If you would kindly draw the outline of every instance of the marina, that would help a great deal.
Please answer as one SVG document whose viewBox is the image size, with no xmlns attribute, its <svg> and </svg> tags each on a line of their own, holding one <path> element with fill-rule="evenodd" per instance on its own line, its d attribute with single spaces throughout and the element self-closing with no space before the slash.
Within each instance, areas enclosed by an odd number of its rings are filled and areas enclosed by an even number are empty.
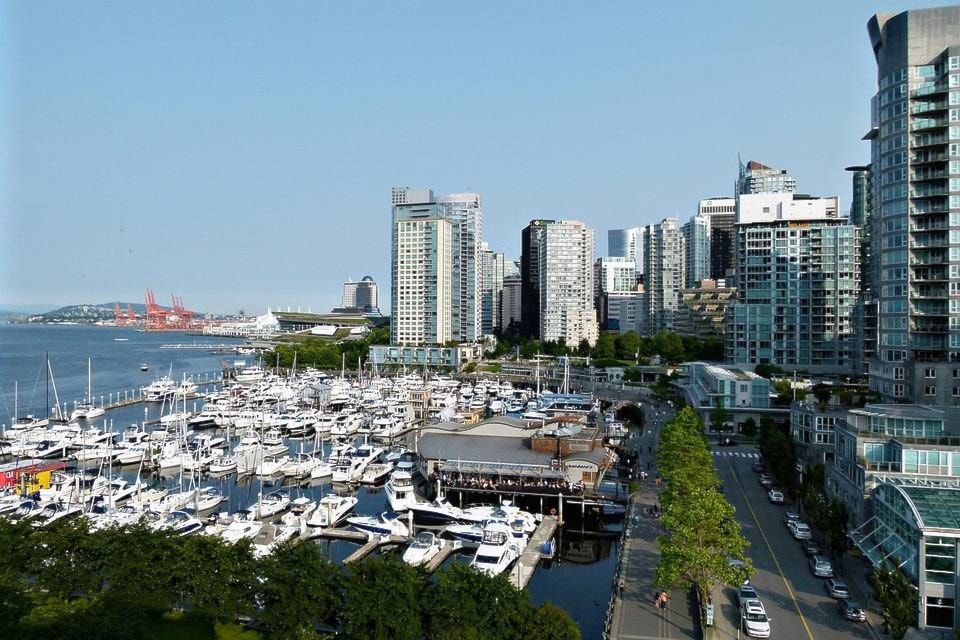
<svg viewBox="0 0 960 640">
<path fill-rule="evenodd" d="M 465 382 L 445 377 L 414 374 L 360 380 L 321 372 L 274 373 L 253 364 L 226 382 L 210 370 L 194 399 L 118 407 L 75 432 L 73 441 L 59 440 L 49 464 L 65 465 L 49 472 L 62 480 L 40 489 L 42 498 L 55 490 L 76 500 L 80 513 L 96 522 L 140 509 L 160 515 L 160 522 L 188 533 L 251 540 L 256 553 L 263 555 L 286 541 L 318 544 L 331 562 L 350 562 L 374 554 L 393 553 L 413 558 L 430 573 L 452 562 L 475 563 L 478 543 L 451 536 L 447 529 L 477 530 L 476 539 L 484 538 L 488 521 L 509 528 L 520 514 L 531 523 L 507 536 L 503 558 L 488 570 L 504 572 L 518 588 L 528 588 L 536 600 L 553 600 L 574 611 L 582 628 L 601 624 L 601 605 L 581 602 L 562 586 L 567 574 L 598 568 L 597 589 L 607 589 L 621 523 L 591 511 L 591 504 L 613 507 L 623 499 L 603 486 L 621 484 L 601 474 L 583 484 L 583 468 L 572 478 L 556 476 L 568 465 L 555 463 L 552 476 L 537 469 L 535 483 L 504 460 L 498 467 L 466 469 L 467 456 L 459 456 L 458 476 L 437 466 L 418 446 L 433 432 L 477 437 L 476 428 L 489 430 L 487 437 L 498 438 L 497 430 L 518 428 L 513 445 L 533 453 L 537 437 L 560 439 L 571 436 L 555 427 L 580 422 L 591 435 L 576 446 L 592 441 L 604 452 L 604 419 L 588 397 L 580 415 L 558 410 L 549 416 L 549 403 L 565 398 L 488 380 Z M 403 505 L 419 507 L 437 502 L 450 505 L 447 524 L 420 523 Z M 29 457 L 4 449 L 9 465 L 27 471 Z M 16 429 L 5 440 L 26 455 L 24 429 Z M 344 503 L 343 510 L 323 515 L 319 505 L 333 496 Z M 402 534 L 364 531 L 357 527 L 402 527 Z M 495 401 L 522 411 L 489 415 Z M 112 479 L 125 483 L 125 494 L 101 489 Z M 147 358 L 139 351 L 129 357 L 132 370 Z M 94 387 L 99 389 L 97 360 L 94 356 Z M 392 520 L 384 508 L 406 512 Z M 107 505 L 104 516 L 93 511 L 96 504 Z M 310 526 L 332 518 L 335 526 Z M 484 413 L 478 411 L 478 394 L 482 392 Z M 158 488 L 163 497 L 149 499 Z M 556 551 L 544 554 L 544 544 Z"/>
</svg>

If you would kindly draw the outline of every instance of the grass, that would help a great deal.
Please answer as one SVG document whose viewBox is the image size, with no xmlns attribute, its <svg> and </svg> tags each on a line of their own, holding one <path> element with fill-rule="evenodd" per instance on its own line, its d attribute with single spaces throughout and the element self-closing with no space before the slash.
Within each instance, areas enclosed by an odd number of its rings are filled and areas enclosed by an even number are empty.
<svg viewBox="0 0 960 640">
<path fill-rule="evenodd" d="M 216 624 L 211 627 L 209 623 L 185 617 L 181 612 L 172 612 L 163 615 L 145 634 L 146 640 L 262 640 L 263 635 L 256 631 L 246 629 L 238 624 Z"/>
</svg>

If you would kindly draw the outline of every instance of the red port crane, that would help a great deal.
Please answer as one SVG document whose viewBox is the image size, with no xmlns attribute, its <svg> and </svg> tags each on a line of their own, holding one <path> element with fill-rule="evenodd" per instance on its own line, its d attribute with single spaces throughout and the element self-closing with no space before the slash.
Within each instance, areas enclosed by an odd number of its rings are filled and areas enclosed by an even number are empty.
<svg viewBox="0 0 960 640">
<path fill-rule="evenodd" d="M 154 295 L 151 289 L 147 289 L 145 294 L 146 308 L 146 331 L 181 331 L 199 328 L 199 322 L 194 319 L 195 313 L 183 306 L 182 298 L 171 294 L 172 310 L 162 307 L 156 303 Z"/>
</svg>

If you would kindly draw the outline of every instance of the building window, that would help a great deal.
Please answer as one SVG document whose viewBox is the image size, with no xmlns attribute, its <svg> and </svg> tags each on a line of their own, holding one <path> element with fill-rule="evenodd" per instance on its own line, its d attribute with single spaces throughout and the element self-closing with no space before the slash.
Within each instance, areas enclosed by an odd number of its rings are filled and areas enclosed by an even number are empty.
<svg viewBox="0 0 960 640">
<path fill-rule="evenodd" d="M 936 377 L 936 369 L 934 368 L 925 368 L 924 371 L 924 377 L 928 379 L 935 379 Z"/>
<path fill-rule="evenodd" d="M 936 386 L 925 386 L 924 391 L 925 395 L 928 396 L 935 396 L 936 394 Z"/>
</svg>

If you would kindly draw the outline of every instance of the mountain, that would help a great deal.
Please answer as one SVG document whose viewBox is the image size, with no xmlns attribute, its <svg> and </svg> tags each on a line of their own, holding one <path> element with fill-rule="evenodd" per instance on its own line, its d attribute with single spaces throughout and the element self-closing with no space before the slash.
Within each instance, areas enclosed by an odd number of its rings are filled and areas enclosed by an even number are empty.
<svg viewBox="0 0 960 640">
<path fill-rule="evenodd" d="M 137 314 L 142 316 L 146 310 L 146 305 L 142 303 L 108 302 L 109 303 L 69 305 L 40 314 L 31 315 L 22 319 L 23 322 L 34 323 L 56 323 L 60 322 L 83 323 L 92 323 L 104 321 L 111 321 L 115 319 L 115 305 L 119 304 L 121 310 L 126 311 L 128 306 Z"/>
</svg>

